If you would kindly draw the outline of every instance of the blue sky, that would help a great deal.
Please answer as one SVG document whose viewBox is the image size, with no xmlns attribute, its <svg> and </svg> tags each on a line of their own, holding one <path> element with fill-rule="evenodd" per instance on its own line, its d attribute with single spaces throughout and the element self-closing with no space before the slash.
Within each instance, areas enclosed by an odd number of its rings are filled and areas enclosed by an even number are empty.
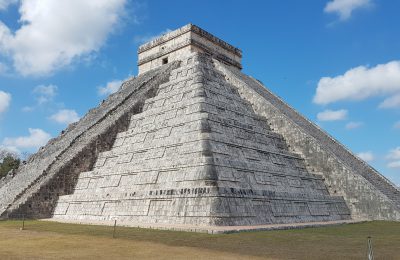
<svg viewBox="0 0 400 260">
<path fill-rule="evenodd" d="M 89 109 L 96 106 L 112 92 L 116 90 L 122 80 L 137 74 L 137 47 L 153 37 L 191 22 L 243 50 L 243 71 L 262 81 L 265 85 L 299 111 L 367 161 L 395 183 L 400 186 L 400 64 L 399 1 L 367 0 L 275 1 L 210 1 L 192 2 L 188 1 L 64 0 L 0 0 L 0 147 L 23 152 L 34 152 L 51 137 L 55 137 L 71 122 L 78 120 Z"/>
</svg>

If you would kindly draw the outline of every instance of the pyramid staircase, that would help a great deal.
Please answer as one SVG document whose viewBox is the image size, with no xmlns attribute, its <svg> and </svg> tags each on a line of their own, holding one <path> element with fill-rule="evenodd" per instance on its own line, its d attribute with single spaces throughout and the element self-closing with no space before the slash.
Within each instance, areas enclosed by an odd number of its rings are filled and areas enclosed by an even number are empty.
<svg viewBox="0 0 400 260">
<path fill-rule="evenodd" d="M 133 115 L 128 130 L 118 134 L 111 151 L 101 152 L 92 171 L 81 173 L 73 194 L 60 197 L 53 218 L 62 220 L 103 221 L 117 219 L 123 222 L 198 225 L 251 225 L 342 220 L 350 218 L 350 213 L 342 197 L 330 195 L 321 176 L 309 173 L 302 158 L 290 152 L 282 136 L 270 130 L 267 120 L 256 115 L 251 105 L 240 97 L 236 88 L 228 83 L 214 67 L 211 59 L 205 55 L 195 54 L 183 61 L 180 68 L 173 70 L 168 82 L 161 84 L 155 97 L 146 100 L 142 113 Z"/>
</svg>

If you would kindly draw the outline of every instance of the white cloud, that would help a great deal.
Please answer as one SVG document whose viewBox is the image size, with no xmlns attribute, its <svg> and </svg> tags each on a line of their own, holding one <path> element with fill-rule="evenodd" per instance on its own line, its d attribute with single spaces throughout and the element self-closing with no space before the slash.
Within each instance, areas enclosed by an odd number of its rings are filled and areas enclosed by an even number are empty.
<svg viewBox="0 0 400 260">
<path fill-rule="evenodd" d="M 118 91 L 120 87 L 123 82 L 122 80 L 114 80 L 107 83 L 106 86 L 100 86 L 98 89 L 98 94 L 101 95 L 108 95 L 114 93 Z"/>
<path fill-rule="evenodd" d="M 374 156 L 372 152 L 370 151 L 366 151 L 368 152 L 361 152 L 357 154 L 358 157 L 363 160 L 367 162 L 373 161 L 374 160 Z"/>
<path fill-rule="evenodd" d="M 22 107 L 21 111 L 22 109 L 22 112 L 30 112 L 34 111 L 35 108 L 30 106 L 26 106 Z"/>
<path fill-rule="evenodd" d="M 6 74 L 6 73 L 8 70 L 8 68 L 6 64 L 1 62 L 0 63 L 0 74 Z"/>
<path fill-rule="evenodd" d="M 18 158 L 20 154 L 20 151 L 14 147 L 8 147 L 0 145 L 0 162 L 2 162 L 5 157 L 10 156 L 15 157 L 13 158 Z"/>
<path fill-rule="evenodd" d="M 1 114 L 7 110 L 11 102 L 11 94 L 7 93 L 3 91 L 0 91 L 0 114 Z"/>
<path fill-rule="evenodd" d="M 324 12 L 327 13 L 336 13 L 339 17 L 339 19 L 343 21 L 349 19 L 351 16 L 353 11 L 357 9 L 368 7 L 371 3 L 371 0 L 333 0 L 329 2 L 325 5 Z"/>
<path fill-rule="evenodd" d="M 40 85 L 34 88 L 33 93 L 37 94 L 37 101 L 39 105 L 52 101 L 54 97 L 57 93 L 58 87 L 50 84 L 51 85 Z"/>
<path fill-rule="evenodd" d="M 349 70 L 342 75 L 334 77 L 324 77 L 319 80 L 317 89 L 313 101 L 318 104 L 327 104 L 343 100 L 362 100 L 374 96 L 381 95 L 400 94 L 400 61 L 392 61 L 385 64 L 380 64 L 371 68 L 364 66 L 360 66 Z"/>
<path fill-rule="evenodd" d="M 35 110 L 38 106 L 47 105 L 50 103 L 52 103 L 54 98 L 57 94 L 58 88 L 56 85 L 48 84 L 50 85 L 39 85 L 34 88 L 32 92 L 34 95 L 36 100 L 36 104 L 32 106 L 25 106 L 20 109 L 24 112 L 31 112 Z"/>
<path fill-rule="evenodd" d="M 24 136 L 13 138 L 5 138 L 3 141 L 3 145 L 9 149 L 16 150 L 20 149 L 24 149 L 35 148 L 36 149 L 46 144 L 47 142 L 51 137 L 51 135 L 41 129 L 28 128 L 28 132 L 29 130 L 29 134 L 28 136 Z"/>
<path fill-rule="evenodd" d="M 138 35 L 134 37 L 134 41 L 137 43 L 142 44 L 149 42 L 162 36 L 163 35 L 168 33 L 172 31 L 172 30 L 167 28 L 167 29 L 158 34 L 154 35 Z"/>
<path fill-rule="evenodd" d="M 99 0 L 93 1 L 71 0 L 21 0 L 19 10 L 21 27 L 14 32 L 9 29 L 4 23 L 0 22 L 0 50 L 3 54 L 11 57 L 14 66 L 17 71 L 24 75 L 44 75 L 66 66 L 78 59 L 86 57 L 101 48 L 108 37 L 115 29 L 118 24 L 123 13 L 126 0 Z"/>
<path fill-rule="evenodd" d="M 320 121 L 334 121 L 347 119 L 346 118 L 348 114 L 348 111 L 344 109 L 340 109 L 342 110 L 326 110 L 317 114 L 317 119 Z"/>
<path fill-rule="evenodd" d="M 345 127 L 346 129 L 350 130 L 354 129 L 359 128 L 363 125 L 363 122 L 352 122 L 354 121 L 347 123 Z"/>
<path fill-rule="evenodd" d="M 50 117 L 51 120 L 61 124 L 69 124 L 75 122 L 79 120 L 79 117 L 76 111 L 74 110 L 63 109 L 61 110 L 51 116 Z"/>
<path fill-rule="evenodd" d="M 393 148 L 395 149 L 390 150 L 386 157 L 390 162 L 387 165 L 388 168 L 400 168 L 400 147 Z"/>
<path fill-rule="evenodd" d="M 387 159 L 394 160 L 400 160 L 400 147 L 397 147 L 389 151 L 388 156 L 387 154 Z"/>
<path fill-rule="evenodd" d="M 379 108 L 393 108 L 400 107 L 400 94 L 398 94 L 384 100 L 379 106 Z"/>
<path fill-rule="evenodd" d="M 0 0 L 0 10 L 5 10 L 7 9 L 9 5 L 14 4 L 18 2 L 18 0 Z"/>
<path fill-rule="evenodd" d="M 389 168 L 400 168 L 400 161 L 395 161 L 388 163 L 387 166 Z"/>
</svg>

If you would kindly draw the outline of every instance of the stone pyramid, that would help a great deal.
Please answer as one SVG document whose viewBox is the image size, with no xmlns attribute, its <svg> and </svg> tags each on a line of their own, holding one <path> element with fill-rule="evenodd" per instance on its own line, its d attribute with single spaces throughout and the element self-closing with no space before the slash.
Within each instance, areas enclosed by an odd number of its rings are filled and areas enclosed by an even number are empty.
<svg viewBox="0 0 400 260">
<path fill-rule="evenodd" d="M 123 83 L 121 89 L 49 143 L 20 168 L 14 178 L 0 183 L 0 212 L 3 217 L 24 214 L 31 217 L 51 218 L 62 221 L 88 222 L 117 220 L 135 225 L 240 226 L 369 219 L 400 220 L 400 193 L 397 187 L 314 124 L 303 117 L 259 82 L 241 72 L 241 51 L 196 26 L 190 24 L 141 46 L 139 50 L 139 76 Z"/>
</svg>

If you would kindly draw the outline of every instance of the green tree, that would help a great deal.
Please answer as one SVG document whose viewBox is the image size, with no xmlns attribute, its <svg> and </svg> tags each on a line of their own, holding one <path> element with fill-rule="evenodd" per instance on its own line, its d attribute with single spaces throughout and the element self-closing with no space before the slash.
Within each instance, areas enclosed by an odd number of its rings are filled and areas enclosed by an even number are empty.
<svg viewBox="0 0 400 260">
<path fill-rule="evenodd" d="M 0 156 L 3 158 L 0 158 L 0 178 L 6 176 L 9 171 L 18 168 L 20 164 L 20 159 L 16 156 L 14 154 L 10 153 L 4 154 L 3 152 L 3 156 Z"/>
</svg>

